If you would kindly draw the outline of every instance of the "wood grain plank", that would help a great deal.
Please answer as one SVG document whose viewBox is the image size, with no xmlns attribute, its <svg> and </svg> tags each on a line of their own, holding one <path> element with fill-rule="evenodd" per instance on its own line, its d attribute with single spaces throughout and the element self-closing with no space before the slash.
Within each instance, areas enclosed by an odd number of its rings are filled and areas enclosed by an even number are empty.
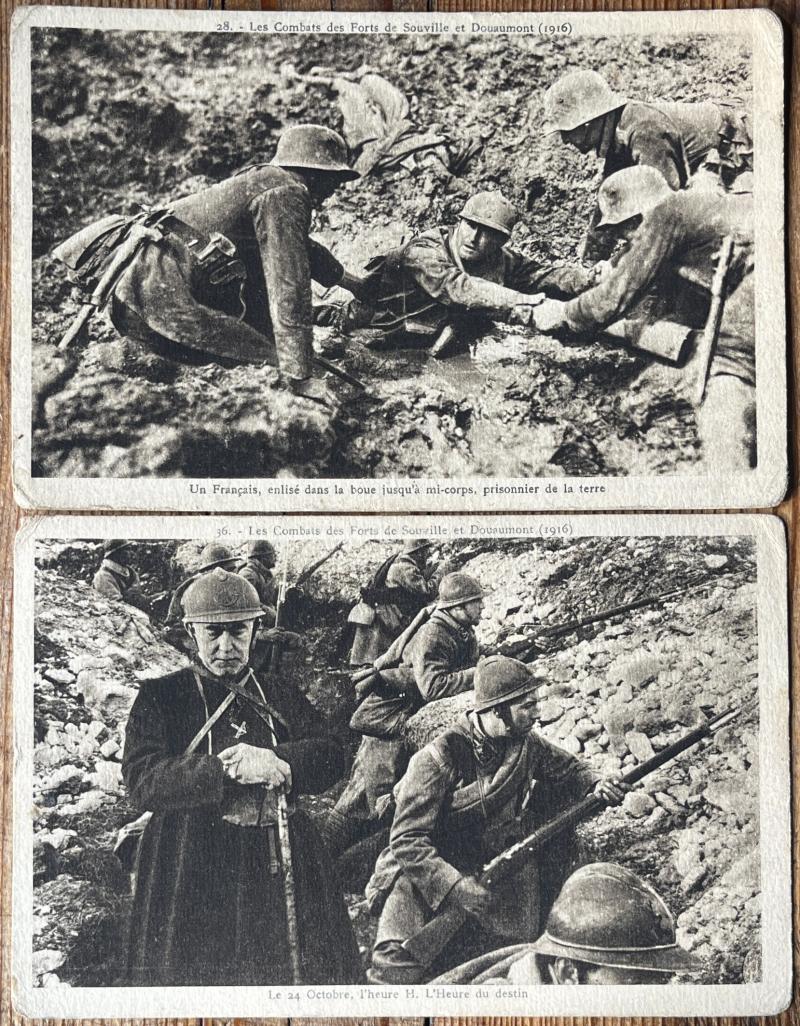
<svg viewBox="0 0 800 1026">
<path fill-rule="evenodd" d="M 10 393 L 9 218 L 0 219 L 0 376 L 0 423 L 4 429 L 0 457 L 0 612 L 0 679 L 2 683 L 0 742 L 2 793 L 0 797 L 0 900 L 0 1023 L 22 1026 L 32 1021 L 13 1013 L 10 1000 L 10 913 L 11 847 L 10 824 L 12 729 L 11 679 L 11 583 L 14 534 L 22 520 L 31 521 L 32 514 L 22 515 L 13 502 L 10 480 Z M 335 10 L 458 11 L 525 11 L 552 12 L 723 9 L 734 7 L 767 7 L 780 16 L 786 26 L 790 79 L 789 95 L 796 101 L 800 82 L 800 0 L 771 0 L 765 3 L 742 0 L 458 0 L 397 0 L 394 5 L 358 0 L 337 0 Z M 789 542 L 790 573 L 789 577 L 793 696 L 797 696 L 800 625 L 800 565 L 797 554 L 800 537 L 797 488 L 800 447 L 798 407 L 799 355 L 795 328 L 800 297 L 797 278 L 800 255 L 798 171 L 800 164 L 800 130 L 797 117 L 791 117 L 788 136 L 789 208 L 787 244 L 790 260 L 788 295 L 790 318 L 790 416 L 791 494 L 775 511 L 785 523 Z M 8 78 L 9 22 L 18 0 L 0 0 L 0 49 L 3 55 L 3 85 L 0 91 L 0 111 L 3 120 L 2 155 L 8 154 L 9 113 Z M 335 4 L 322 0 L 215 0 L 214 7 L 247 10 L 330 10 Z M 74 6 L 186 9 L 208 9 L 200 0 L 55 0 L 55 4 Z M 561 1026 L 567 1022 L 585 1024 L 617 1024 L 616 1019 L 484 1018 L 477 1019 L 443 1018 L 435 1020 L 437 1026 L 483 1023 L 501 1026 L 527 1026 L 534 1023 Z M 287 1019 L 125 1020 L 134 1026 L 238 1026 L 285 1026 Z M 719 1019 L 707 1020 L 639 1018 L 624 1021 L 640 1026 L 692 1023 L 731 1026 L 768 1020 Z M 382 1020 L 305 1020 L 313 1026 L 338 1022 L 353 1026 L 369 1022 L 386 1026 L 402 1022 L 418 1026 L 420 1020 Z M 768 1021 L 776 1026 L 800 1026 L 796 983 L 794 1001 L 789 1011 Z M 0 207 L 8 212 L 8 162 L 0 160 Z M 800 717 L 793 718 L 793 766 L 796 774 L 800 733 Z M 795 910 L 800 907 L 800 857 L 795 843 Z M 39 1020 L 42 1026 L 79 1026 L 76 1020 Z M 792 796 L 796 823 L 800 815 L 800 786 Z M 112 1020 L 93 1020 L 90 1026 L 107 1026 Z M 795 929 L 796 964 L 800 963 L 797 934 Z"/>
</svg>

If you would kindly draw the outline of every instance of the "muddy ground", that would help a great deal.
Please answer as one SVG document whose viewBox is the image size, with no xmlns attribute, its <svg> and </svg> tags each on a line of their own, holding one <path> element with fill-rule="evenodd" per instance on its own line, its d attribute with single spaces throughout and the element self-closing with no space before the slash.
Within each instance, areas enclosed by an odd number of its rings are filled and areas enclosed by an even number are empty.
<svg viewBox="0 0 800 1026">
<path fill-rule="evenodd" d="M 489 539 L 445 546 L 437 556 L 475 575 L 490 592 L 477 633 L 484 651 L 515 644 L 535 630 L 575 620 L 647 596 L 670 594 L 662 601 L 544 641 L 534 667 L 546 682 L 537 729 L 602 772 L 623 772 L 711 716 L 746 701 L 757 693 L 754 554 L 748 542 L 731 538 L 642 538 L 538 542 Z M 90 542 L 40 545 L 37 575 L 34 695 L 34 966 L 41 986 L 110 985 L 118 978 L 131 883 L 112 852 L 118 829 L 136 816 L 125 799 L 120 760 L 127 713 L 141 679 L 177 669 L 187 656 L 171 644 L 161 619 L 98 596 L 87 584 L 100 558 L 100 545 Z M 660 890 L 678 920 L 680 941 L 701 958 L 705 984 L 760 979 L 760 862 L 758 810 L 758 717 L 750 707 L 730 728 L 653 775 L 629 795 L 621 809 L 606 812 L 582 826 L 568 851 L 570 864 L 603 859 L 628 865 Z M 325 714 L 332 732 L 354 750 L 358 739 L 346 729 L 354 703 L 341 631 L 360 585 L 392 549 L 383 542 L 369 542 L 340 551 L 316 573 L 295 601 L 291 624 L 304 638 L 303 650 L 286 654 L 283 670 Z M 156 542 L 136 545 L 136 561 L 150 595 L 171 587 L 197 563 L 198 543 Z M 341 861 L 340 872 L 357 935 L 366 959 L 376 925 L 367 912 L 362 891 L 380 844 Z M 416 747 L 447 725 L 469 702 L 469 695 L 431 704 L 411 721 L 408 740 Z M 322 541 L 292 545 L 288 580 L 326 551 Z M 344 782 L 309 804 L 311 814 L 324 814 Z"/>
<path fill-rule="evenodd" d="M 187 365 L 120 340 L 100 316 L 91 325 L 88 342 L 61 356 L 54 347 L 78 307 L 59 265 L 47 255 L 62 238 L 107 212 L 132 212 L 138 203 L 159 204 L 225 178 L 247 162 L 269 158 L 282 127 L 308 120 L 338 127 L 342 119 L 332 90 L 296 79 L 318 66 L 347 72 L 368 64 L 409 95 L 414 123 L 448 136 L 452 153 L 469 140 L 481 145 L 476 155 L 452 175 L 431 158 L 346 186 L 319 213 L 314 233 L 354 268 L 415 233 L 452 220 L 471 191 L 498 187 L 526 213 L 513 243 L 545 263 L 574 261 L 596 190 L 598 163 L 541 136 L 538 127 L 543 91 L 561 72 L 585 66 L 601 70 L 617 90 L 639 99 L 749 101 L 749 53 L 736 39 L 693 37 L 544 40 L 528 38 L 311 37 L 170 35 L 35 30 L 33 69 L 33 379 L 33 472 L 43 476 L 271 476 L 280 472 L 306 477 L 647 474 L 692 472 L 698 459 L 697 427 L 679 375 L 603 342 L 568 346 L 525 329 L 490 328 L 468 352 L 442 363 L 414 350 L 378 354 L 365 346 L 366 336 L 343 339 L 329 329 L 317 329 L 317 346 L 369 384 L 367 397 L 333 383 L 344 405 L 334 417 L 281 391 L 271 368 Z"/>
</svg>

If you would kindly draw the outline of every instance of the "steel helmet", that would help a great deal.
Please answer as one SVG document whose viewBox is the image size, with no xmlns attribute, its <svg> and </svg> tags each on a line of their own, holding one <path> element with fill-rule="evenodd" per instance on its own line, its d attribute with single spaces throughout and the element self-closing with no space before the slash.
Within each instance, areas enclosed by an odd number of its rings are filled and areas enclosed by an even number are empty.
<svg viewBox="0 0 800 1026">
<path fill-rule="evenodd" d="M 546 92 L 544 101 L 545 123 L 545 134 L 561 131 L 569 131 L 623 106 L 628 102 L 627 98 L 613 92 L 604 78 L 597 72 L 590 70 L 578 70 L 567 74 L 558 79 Z"/>
<path fill-rule="evenodd" d="M 464 573 L 454 572 L 445 575 L 440 582 L 438 590 L 437 606 L 441 609 L 450 609 L 482 598 L 485 594 L 480 585 L 474 578 Z"/>
<path fill-rule="evenodd" d="M 407 539 L 403 544 L 403 551 L 407 554 L 411 554 L 420 550 L 430 548 L 433 544 L 428 538 L 421 537 Z"/>
<path fill-rule="evenodd" d="M 217 543 L 208 543 L 200 552 L 196 573 L 200 573 L 212 569 L 216 566 L 228 562 L 233 562 L 235 558 L 229 549 L 224 545 Z"/>
<path fill-rule="evenodd" d="M 654 889 L 631 871 L 613 863 L 593 863 L 580 868 L 566 880 L 548 915 L 544 933 L 532 946 L 536 953 L 604 966 L 641 969 L 667 973 L 698 972 L 700 962 L 677 944 L 674 919 L 663 900 Z"/>
<path fill-rule="evenodd" d="M 510 237 L 514 225 L 518 222 L 520 215 L 514 206 L 504 197 L 500 191 L 482 191 L 471 196 L 466 202 L 459 215 L 463 219 L 491 228 Z"/>
<path fill-rule="evenodd" d="M 274 566 L 276 562 L 276 551 L 273 545 L 269 541 L 263 540 L 256 540 L 247 544 L 245 550 L 247 557 L 261 560 L 265 562 L 270 562 L 270 565 Z"/>
<path fill-rule="evenodd" d="M 359 173 L 349 165 L 347 146 L 344 139 L 336 132 L 323 126 L 312 124 L 306 124 L 286 128 L 279 138 L 276 152 L 271 162 L 274 165 L 286 168 L 300 168 L 335 173 L 344 180 L 351 180 L 360 177 Z"/>
<path fill-rule="evenodd" d="M 115 553 L 130 546 L 130 542 L 123 539 L 109 539 L 104 542 L 102 546 L 103 555 L 107 557 Z"/>
<path fill-rule="evenodd" d="M 480 660 L 477 665 L 474 679 L 475 711 L 479 713 L 483 712 L 535 690 L 542 686 L 543 682 L 533 674 L 528 666 L 519 660 L 501 655 L 493 655 Z"/>
<path fill-rule="evenodd" d="M 254 620 L 264 615 L 255 587 L 239 575 L 219 567 L 197 577 L 186 589 L 182 597 L 183 619 L 185 623 L 227 623 Z"/>
<path fill-rule="evenodd" d="M 597 226 L 618 224 L 638 215 L 643 215 L 673 191 L 659 170 L 647 165 L 635 165 L 614 173 L 604 180 L 598 192 L 598 204 L 602 217 Z"/>
</svg>

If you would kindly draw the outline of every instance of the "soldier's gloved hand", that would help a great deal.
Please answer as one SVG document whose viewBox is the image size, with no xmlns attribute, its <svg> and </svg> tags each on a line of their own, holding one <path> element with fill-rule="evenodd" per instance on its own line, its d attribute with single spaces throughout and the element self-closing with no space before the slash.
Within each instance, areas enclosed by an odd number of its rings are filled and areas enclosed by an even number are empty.
<svg viewBox="0 0 800 1026">
<path fill-rule="evenodd" d="M 534 309 L 546 300 L 544 293 L 540 293 L 522 297 L 512 308 L 509 317 L 509 323 L 530 327 L 534 325 Z"/>
<path fill-rule="evenodd" d="M 237 743 L 217 755 L 222 762 L 227 777 L 241 784 L 262 784 L 268 787 L 287 791 L 291 790 L 291 768 L 288 763 L 278 757 L 274 751 L 242 743 Z"/>
<path fill-rule="evenodd" d="M 594 788 L 594 793 L 605 801 L 608 805 L 617 805 L 621 804 L 630 788 L 629 785 L 622 782 L 619 776 L 610 776 L 599 781 Z"/>
<path fill-rule="evenodd" d="M 451 899 L 468 913 L 476 917 L 486 914 L 489 910 L 492 900 L 491 892 L 481 885 L 478 881 L 471 877 L 464 877 L 455 885 L 450 893 Z"/>
<path fill-rule="evenodd" d="M 533 310 L 533 321 L 536 328 L 542 332 L 552 332 L 564 325 L 566 317 L 565 315 L 566 303 L 557 300 L 547 299 Z"/>
</svg>

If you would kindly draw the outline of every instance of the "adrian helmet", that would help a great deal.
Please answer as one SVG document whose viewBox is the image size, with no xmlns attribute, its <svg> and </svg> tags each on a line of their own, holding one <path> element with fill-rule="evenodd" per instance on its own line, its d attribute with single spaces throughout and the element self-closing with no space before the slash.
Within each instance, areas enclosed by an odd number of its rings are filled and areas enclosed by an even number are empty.
<svg viewBox="0 0 800 1026">
<path fill-rule="evenodd" d="M 277 558 L 274 546 L 268 540 L 260 539 L 248 543 L 245 549 L 246 554 L 248 558 L 258 559 L 270 566 L 274 566 Z"/>
<path fill-rule="evenodd" d="M 219 567 L 197 577 L 186 589 L 182 597 L 183 619 L 185 623 L 227 623 L 254 620 L 264 615 L 255 587 L 239 575 Z"/>
<path fill-rule="evenodd" d="M 459 216 L 463 219 L 491 228 L 509 237 L 520 216 L 515 207 L 504 197 L 500 191 L 483 191 L 474 194 L 467 200 Z"/>
<path fill-rule="evenodd" d="M 437 606 L 441 609 L 448 609 L 467 604 L 483 597 L 484 593 L 479 583 L 472 576 L 459 572 L 445 574 L 440 583 L 438 590 Z"/>
<path fill-rule="evenodd" d="M 198 558 L 198 565 L 195 572 L 199 574 L 226 563 L 233 563 L 235 558 L 229 549 L 224 545 L 217 543 L 208 543 L 201 551 Z"/>
<path fill-rule="evenodd" d="M 407 554 L 411 554 L 421 550 L 431 548 L 433 543 L 428 539 L 423 537 L 407 538 L 403 544 L 403 551 Z"/>
<path fill-rule="evenodd" d="M 475 712 L 481 713 L 535 690 L 542 686 L 542 681 L 533 674 L 528 666 L 519 660 L 501 655 L 492 655 L 480 660 L 477 665 L 474 678 Z"/>
</svg>

